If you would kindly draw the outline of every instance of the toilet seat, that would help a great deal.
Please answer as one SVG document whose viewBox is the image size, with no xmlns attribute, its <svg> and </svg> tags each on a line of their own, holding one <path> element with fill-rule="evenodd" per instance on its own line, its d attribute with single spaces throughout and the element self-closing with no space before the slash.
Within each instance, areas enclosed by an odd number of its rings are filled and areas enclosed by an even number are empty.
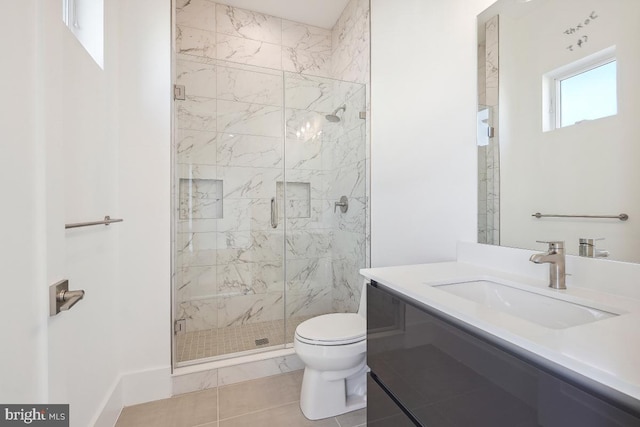
<svg viewBox="0 0 640 427">
<path fill-rule="evenodd" d="M 366 340 L 366 319 L 358 314 L 348 313 L 335 313 L 318 316 L 301 323 L 296 329 L 295 336 L 297 340 L 303 343 L 314 345 L 327 346 L 335 346 L 346 345 L 360 342 Z"/>
</svg>

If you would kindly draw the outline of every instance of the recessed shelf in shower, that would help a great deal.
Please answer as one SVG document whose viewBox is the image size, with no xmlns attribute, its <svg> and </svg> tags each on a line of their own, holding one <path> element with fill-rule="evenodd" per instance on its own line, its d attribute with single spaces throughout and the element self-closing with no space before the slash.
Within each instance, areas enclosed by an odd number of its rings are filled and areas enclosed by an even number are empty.
<svg viewBox="0 0 640 427">
<path fill-rule="evenodd" d="M 199 179 L 181 178 L 179 185 L 179 215 L 181 220 L 198 219 L 219 219 L 223 217 L 223 181 L 215 179 Z"/>
<path fill-rule="evenodd" d="M 286 196 L 287 218 L 311 218 L 310 195 L 310 183 L 306 182 L 286 182 Z M 284 193 L 284 187 L 283 182 L 279 181 L 276 185 L 277 200 L 284 200 L 283 191 Z"/>
</svg>

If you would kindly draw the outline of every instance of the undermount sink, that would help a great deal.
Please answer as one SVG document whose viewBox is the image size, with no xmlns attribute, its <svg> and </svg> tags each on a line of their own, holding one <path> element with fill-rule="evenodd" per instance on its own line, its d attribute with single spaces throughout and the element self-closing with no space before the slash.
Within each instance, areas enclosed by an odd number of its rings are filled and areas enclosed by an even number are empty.
<svg viewBox="0 0 640 427">
<path fill-rule="evenodd" d="M 443 291 L 483 305 L 492 309 L 512 315 L 551 329 L 563 329 L 618 316 L 619 314 L 529 291 L 491 279 L 480 279 L 448 283 L 432 284 L 433 287 Z"/>
</svg>

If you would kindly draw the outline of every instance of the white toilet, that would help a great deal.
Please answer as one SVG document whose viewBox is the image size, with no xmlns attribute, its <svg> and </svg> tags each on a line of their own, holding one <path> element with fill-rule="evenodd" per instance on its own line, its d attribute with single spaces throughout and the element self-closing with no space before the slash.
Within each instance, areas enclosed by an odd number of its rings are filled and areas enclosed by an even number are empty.
<svg viewBox="0 0 640 427">
<path fill-rule="evenodd" d="M 366 364 L 366 286 L 363 286 L 358 313 L 337 313 L 318 316 L 301 323 L 295 331 L 294 347 L 299 357 L 306 364 L 303 380 L 299 406 L 307 419 L 314 420 L 331 417 L 366 407 L 366 374 L 368 370 Z"/>
</svg>

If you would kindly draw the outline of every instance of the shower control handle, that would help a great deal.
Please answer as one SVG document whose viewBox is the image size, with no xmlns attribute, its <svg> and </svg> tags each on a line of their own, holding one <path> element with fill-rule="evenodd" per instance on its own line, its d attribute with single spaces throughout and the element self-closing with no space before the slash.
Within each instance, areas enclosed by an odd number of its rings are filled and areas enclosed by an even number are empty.
<svg viewBox="0 0 640 427">
<path fill-rule="evenodd" d="M 334 207 L 334 214 L 339 206 L 342 213 L 346 213 L 348 211 L 348 207 L 349 205 L 347 196 L 342 195 L 339 201 L 335 202 Z"/>
<path fill-rule="evenodd" d="M 271 215 L 270 220 L 272 229 L 273 228 L 277 228 L 278 226 L 278 216 L 276 198 L 272 196 L 271 201 Z"/>
</svg>

